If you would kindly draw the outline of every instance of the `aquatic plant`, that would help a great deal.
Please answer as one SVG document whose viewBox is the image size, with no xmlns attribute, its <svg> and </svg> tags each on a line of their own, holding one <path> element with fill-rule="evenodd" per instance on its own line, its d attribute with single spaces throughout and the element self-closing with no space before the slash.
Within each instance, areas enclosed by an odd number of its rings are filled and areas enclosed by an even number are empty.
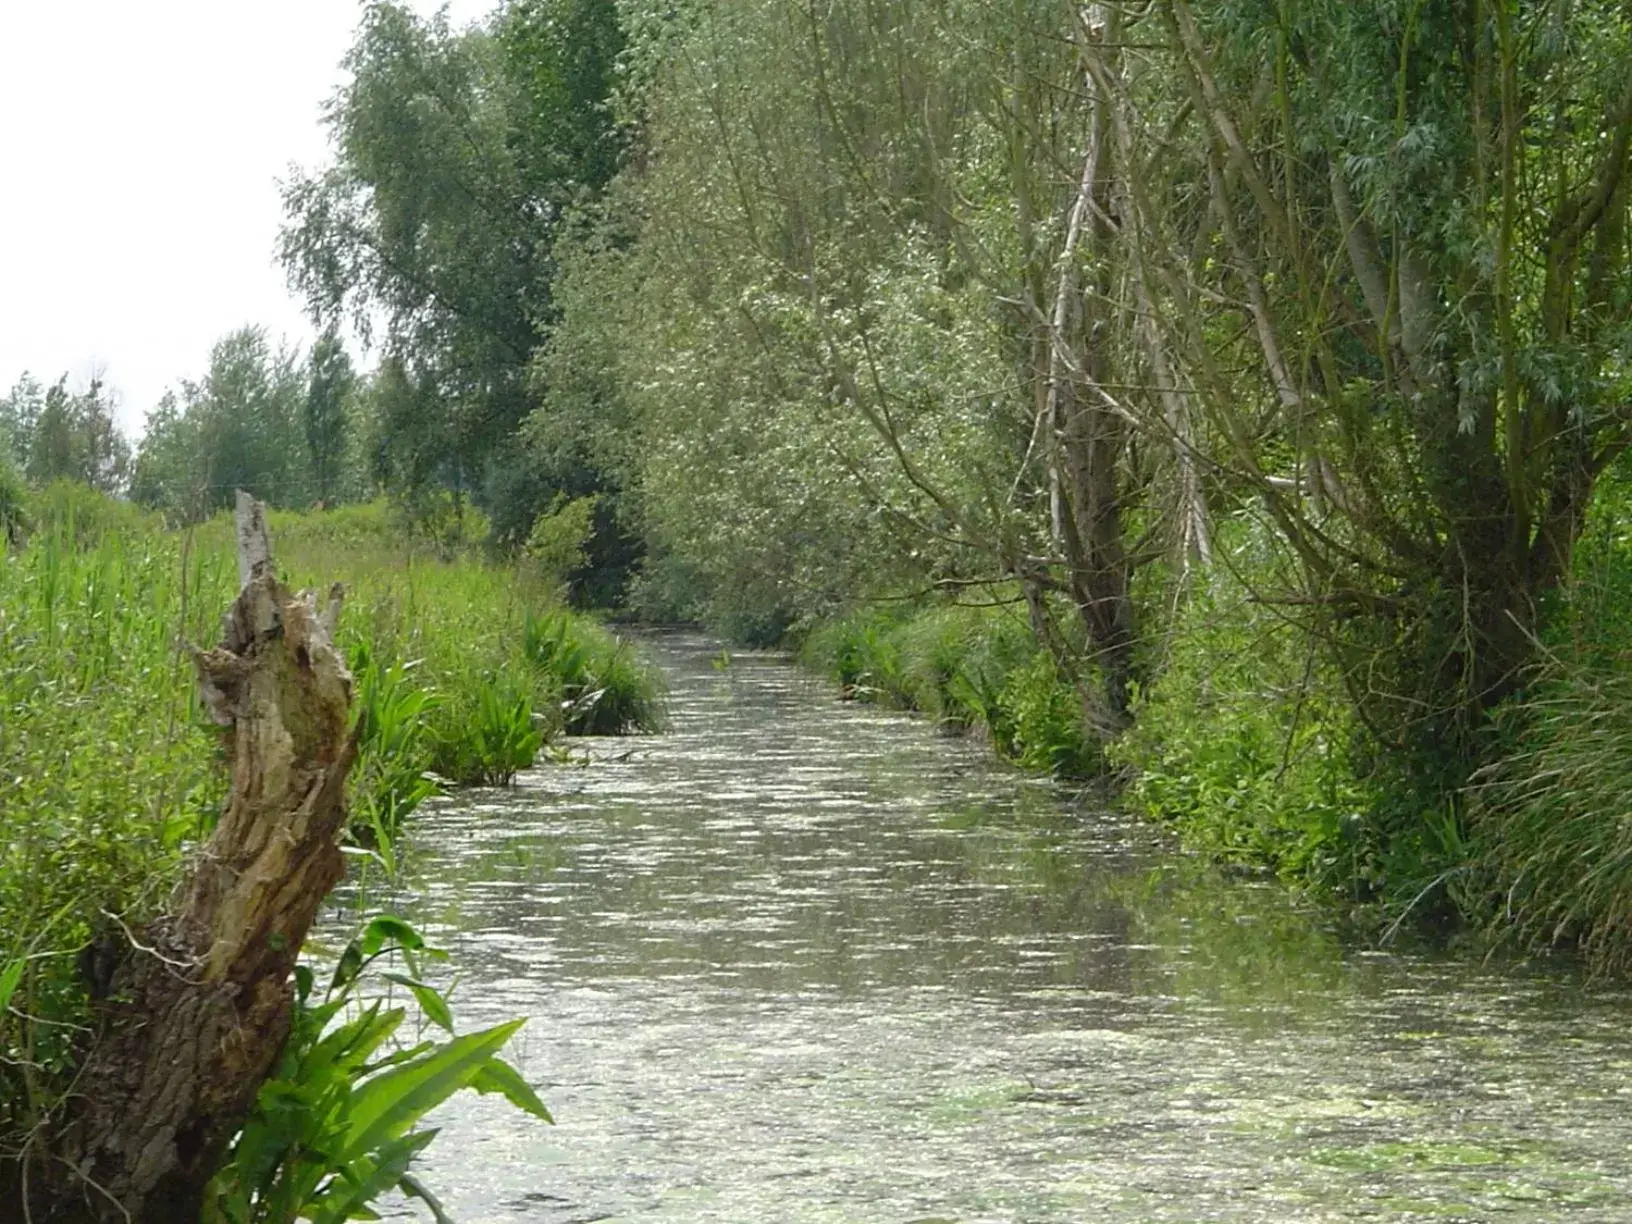
<svg viewBox="0 0 1632 1224">
<path fill-rule="evenodd" d="M 426 799 L 438 791 L 438 778 L 431 772 L 427 715 L 437 705 L 437 695 L 418 684 L 419 660 L 381 664 L 365 639 L 351 650 L 351 664 L 355 678 L 354 703 L 358 725 L 359 754 L 351 775 L 351 823 L 354 835 L 388 855 L 405 819 Z"/>
<path fill-rule="evenodd" d="M 522 631 L 522 652 L 534 672 L 551 677 L 559 684 L 562 722 L 567 731 L 574 734 L 615 735 L 641 730 L 656 730 L 661 724 L 661 682 L 656 672 L 642 664 L 631 648 L 604 627 L 563 607 L 527 614 Z"/>
</svg>

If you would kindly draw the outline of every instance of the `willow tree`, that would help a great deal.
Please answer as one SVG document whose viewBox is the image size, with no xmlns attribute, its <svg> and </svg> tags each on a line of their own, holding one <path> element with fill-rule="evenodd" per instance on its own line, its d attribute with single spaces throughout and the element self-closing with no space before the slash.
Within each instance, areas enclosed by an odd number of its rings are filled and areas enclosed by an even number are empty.
<svg viewBox="0 0 1632 1224">
<path fill-rule="evenodd" d="M 632 253 L 618 255 L 622 386 L 641 406 L 643 486 L 654 529 L 736 591 L 753 581 L 746 568 L 838 600 L 892 579 L 1023 602 L 1035 631 L 1068 674 L 1078 674 L 1091 723 L 1110 735 L 1127 720 L 1137 635 L 1131 573 L 1177 535 L 1193 556 L 1206 552 L 1205 513 L 1196 463 L 1171 438 L 1188 433 L 1184 404 L 1168 403 L 1159 429 L 1142 429 L 1145 400 L 1124 389 L 1161 381 L 1162 351 L 1130 291 L 1115 221 L 1125 183 L 1108 94 L 1088 77 L 1085 44 L 1120 72 L 1120 14 L 1089 21 L 1056 0 L 937 4 L 757 0 L 739 4 L 695 3 L 659 40 L 646 97 L 646 148 L 625 190 L 636 219 Z"/>
<path fill-rule="evenodd" d="M 1478 755 L 1467 735 L 1525 676 L 1544 599 L 1566 578 L 1596 480 L 1632 437 L 1632 285 L 1627 242 L 1629 144 L 1632 140 L 1632 21 L 1622 3 L 1497 0 L 1229 0 L 1204 6 L 1161 0 L 1142 6 L 1131 37 L 1142 45 L 1143 71 L 1117 79 L 1101 64 L 1096 78 L 1117 91 L 1134 174 L 1122 229 L 1155 288 L 1152 311 L 1183 387 L 1207 408 L 1218 478 L 1261 502 L 1300 562 L 1300 588 L 1261 592 L 1324 638 L 1344 665 L 1360 712 L 1383 747 L 1410 748 L 1440 781 L 1458 776 Z"/>
</svg>

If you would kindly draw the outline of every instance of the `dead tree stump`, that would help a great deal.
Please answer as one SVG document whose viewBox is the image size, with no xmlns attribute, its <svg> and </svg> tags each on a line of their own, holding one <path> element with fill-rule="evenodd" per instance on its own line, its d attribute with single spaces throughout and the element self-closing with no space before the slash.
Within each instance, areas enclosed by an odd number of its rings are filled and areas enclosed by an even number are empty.
<svg viewBox="0 0 1632 1224">
<path fill-rule="evenodd" d="M 344 873 L 339 841 L 346 819 L 345 783 L 357 749 L 350 727 L 351 677 L 332 639 L 340 598 L 336 587 L 321 610 L 311 592 L 291 593 L 276 578 L 261 504 L 239 492 L 236 514 L 241 591 L 225 617 L 222 645 L 194 653 L 202 699 L 225 736 L 232 789 L 219 823 L 171 900 L 167 914 L 124 942 L 91 1046 L 46 1158 L 31 1162 L 31 1216 L 55 1224 L 187 1224 L 198 1219 L 203 1191 L 227 1144 L 243 1123 L 288 1034 L 292 1011 L 291 969 L 321 903 Z"/>
</svg>

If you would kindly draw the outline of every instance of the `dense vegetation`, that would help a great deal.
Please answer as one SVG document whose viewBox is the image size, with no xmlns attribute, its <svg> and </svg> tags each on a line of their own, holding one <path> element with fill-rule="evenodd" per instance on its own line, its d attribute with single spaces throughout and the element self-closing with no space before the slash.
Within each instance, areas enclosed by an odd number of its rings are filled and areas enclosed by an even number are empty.
<svg viewBox="0 0 1632 1224">
<path fill-rule="evenodd" d="M 1540 942 L 1582 937 L 1609 960 L 1621 926 L 1616 701 L 1624 456 L 1632 422 L 1632 292 L 1628 256 L 1632 27 L 1622 5 L 1461 2 L 1093 5 L 698 2 L 619 5 L 625 43 L 609 105 L 623 127 L 623 168 L 558 227 L 550 325 L 530 364 L 538 403 L 521 432 L 541 455 L 586 455 L 646 559 L 626 598 L 648 614 L 694 616 L 749 641 L 794 635 L 850 689 L 986 728 L 1002 752 L 1068 772 L 1114 767 L 1134 804 L 1173 823 L 1195 845 L 1399 916 L 1464 917 Z"/>
<path fill-rule="evenodd" d="M 187 855 L 215 825 L 223 793 L 217 735 L 201 711 L 186 643 L 211 643 L 238 584 L 230 523 L 217 516 L 188 531 L 167 531 L 156 516 L 79 484 L 59 481 L 36 493 L 17 486 L 20 541 L 0 556 L 0 726 L 0 1021 L 0 1163 L 23 1153 L 71 1089 L 81 1026 L 96 995 L 96 970 L 83 953 L 117 930 L 137 930 L 165 904 Z M 453 784 L 507 782 L 564 730 L 612 733 L 655 726 L 659 711 L 654 679 L 604 627 L 560 603 L 560 575 L 531 564 L 497 566 L 483 559 L 480 541 L 425 540 L 380 502 L 327 512 L 273 515 L 280 565 L 297 584 L 345 582 L 348 592 L 339 637 L 355 673 L 362 751 L 351 777 L 352 839 L 393 870 L 400 823 L 421 800 Z M 243 1213 L 233 1219 L 284 1219 Z"/>
<path fill-rule="evenodd" d="M 489 516 L 494 546 L 568 570 L 575 598 L 658 618 L 698 619 L 740 641 L 794 641 L 849 689 L 983 729 L 1006 756 L 1063 773 L 1124 778 L 1129 799 L 1202 847 L 1388 912 L 1461 917 L 1609 948 L 1619 816 L 1566 779 L 1577 767 L 1616 789 L 1602 748 L 1616 680 L 1632 356 L 1627 164 L 1632 143 L 1632 27 L 1620 5 L 1480 1 L 1107 6 L 751 1 L 514 0 L 469 29 L 370 4 L 325 121 L 335 156 L 288 185 L 281 259 L 327 335 L 309 357 L 273 352 L 254 330 L 224 339 L 206 376 L 160 407 L 133 459 L 104 443 L 97 389 L 19 387 L 0 414 L 23 470 L 118 486 L 180 523 L 203 517 L 240 483 L 294 506 L 387 493 L 422 533 L 455 540 L 471 507 Z M 345 327 L 374 344 L 377 367 L 359 376 L 335 339 Z"/>
<path fill-rule="evenodd" d="M 970 0 L 510 0 L 467 29 L 369 3 L 325 122 L 334 157 L 288 184 L 280 258 L 323 333 L 309 353 L 274 349 L 254 327 L 233 333 L 154 410 L 134 452 L 115 428 L 107 389 L 23 380 L 0 403 L 0 774 L 15 781 L 1 799 L 0 993 L 0 1141 L 17 1148 L 63 1087 L 86 983 L 72 956 L 108 921 L 135 922 L 161 898 L 179 852 L 211 821 L 218 786 L 177 639 L 204 640 L 232 582 L 218 513 L 242 487 L 291 512 L 273 530 L 295 579 L 354 582 L 343 638 L 357 668 L 365 752 L 355 775 L 355 836 L 389 863 L 398 822 L 440 782 L 507 782 L 557 729 L 620 731 L 655 719 L 652 685 L 614 640 L 559 599 L 704 624 L 740 642 L 794 644 L 853 695 L 921 710 L 1029 768 L 1122 782 L 1126 799 L 1207 853 L 1264 869 L 1393 924 L 1414 917 L 1482 924 L 1524 946 L 1576 943 L 1605 969 L 1631 964 L 1626 623 L 1632 600 L 1632 17 L 1610 0 L 1155 0 L 1135 6 Z M 371 348 L 355 365 L 343 334 Z"/>
</svg>

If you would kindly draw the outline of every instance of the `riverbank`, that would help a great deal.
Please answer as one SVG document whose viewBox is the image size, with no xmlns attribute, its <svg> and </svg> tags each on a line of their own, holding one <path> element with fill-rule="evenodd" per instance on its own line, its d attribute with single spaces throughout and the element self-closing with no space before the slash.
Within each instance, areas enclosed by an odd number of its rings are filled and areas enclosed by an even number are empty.
<svg viewBox="0 0 1632 1224">
<path fill-rule="evenodd" d="M 17 1154 L 70 1085 L 94 987 L 80 953 L 117 925 L 136 931 L 164 905 L 187 851 L 212 829 L 224 790 L 217 734 L 199 710 L 192 664 L 182 643 L 213 644 L 238 583 L 230 523 L 218 518 L 187 532 L 166 531 L 158 518 L 79 486 L 57 485 L 30 496 L 16 547 L 0 548 L 0 892 L 0 1160 Z M 461 784 L 506 782 L 567 731 L 619 732 L 656 727 L 660 717 L 660 683 L 608 629 L 561 604 L 553 575 L 484 561 L 475 536 L 428 541 L 408 535 L 382 503 L 270 517 L 276 559 L 293 586 L 344 582 L 347 596 L 337 637 L 354 671 L 361 751 L 351 779 L 352 837 L 389 868 L 403 820 L 432 792 Z"/>
<path fill-rule="evenodd" d="M 1483 942 L 1523 953 L 1561 947 L 1579 952 L 1597 972 L 1622 973 L 1631 965 L 1632 845 L 1624 815 L 1631 767 L 1632 542 L 1622 525 L 1626 491 L 1606 481 L 1568 583 L 1542 611 L 1538 664 L 1476 734 L 1489 765 L 1456 790 L 1435 790 L 1435 779 L 1458 774 L 1457 763 L 1426 759 L 1420 743 L 1387 741 L 1361 721 L 1352 688 L 1365 677 L 1344 671 L 1301 621 L 1256 595 L 1252 540 L 1232 537 L 1233 561 L 1197 578 L 1138 667 L 1128 729 L 1107 743 L 1088 726 L 1080 691 L 1039 644 L 1018 601 L 962 606 L 937 597 L 881 601 L 818 623 L 793 643 L 801 661 L 855 699 L 920 712 L 945 729 L 979 733 L 1005 761 L 1073 783 L 1095 777 L 1115 783 L 1123 807 L 1174 832 L 1184 846 L 1213 860 L 1267 872 L 1380 936 L 1410 923 L 1475 930 Z"/>
</svg>

